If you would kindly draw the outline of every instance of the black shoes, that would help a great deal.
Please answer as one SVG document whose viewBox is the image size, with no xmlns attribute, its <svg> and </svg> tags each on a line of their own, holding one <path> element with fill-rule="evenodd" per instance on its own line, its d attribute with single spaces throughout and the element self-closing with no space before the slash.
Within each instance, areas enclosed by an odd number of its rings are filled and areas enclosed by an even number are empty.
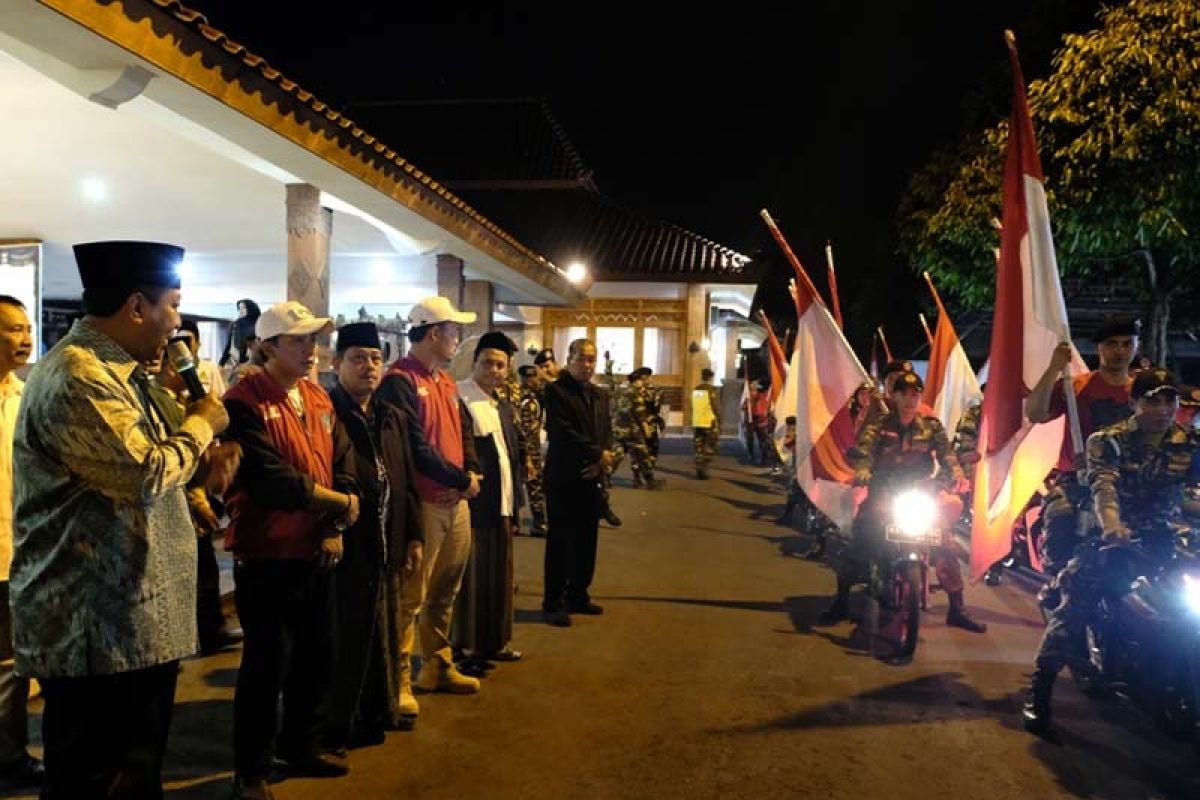
<svg viewBox="0 0 1200 800">
<path fill-rule="evenodd" d="M 520 661 L 523 657 L 523 652 L 506 648 L 489 656 L 489 660 L 501 662 L 515 662 Z"/>
<path fill-rule="evenodd" d="M 35 785 L 43 781 L 45 773 L 43 761 L 27 753 L 20 758 L 13 762 L 0 766 L 0 784 L 6 784 L 10 786 L 23 785 Z"/>
<path fill-rule="evenodd" d="M 706 470 L 700 469 L 696 469 L 696 478 L 699 480 L 709 480 L 709 475 Z"/>
<path fill-rule="evenodd" d="M 200 651 L 202 655 L 211 655 L 239 644 L 243 641 L 244 635 L 240 629 L 234 630 L 222 629 L 217 635 L 210 639 L 207 638 L 201 642 Z"/>
<path fill-rule="evenodd" d="M 1040 667 L 1035 670 L 1032 679 L 1031 686 L 1022 709 L 1022 720 L 1025 730 L 1036 735 L 1043 735 L 1049 732 L 1051 723 L 1050 704 L 1055 676 L 1054 672 Z"/>
<path fill-rule="evenodd" d="M 233 780 L 232 793 L 233 800 L 274 800 L 274 796 L 269 784 L 265 778 L 247 778 L 236 775 Z"/>
<path fill-rule="evenodd" d="M 543 613 L 545 622 L 549 625 L 557 627 L 570 627 L 572 623 L 570 616 L 563 610 L 545 611 Z"/>
<path fill-rule="evenodd" d="M 582 603 L 568 603 L 567 608 L 568 612 L 574 614 L 578 614 L 594 616 L 602 615 L 604 612 L 602 607 L 591 602 L 587 601 Z"/>
<path fill-rule="evenodd" d="M 619 527 L 622 525 L 622 521 L 615 513 L 607 503 L 604 508 L 603 517 L 608 524 L 613 527 Z"/>
<path fill-rule="evenodd" d="M 987 629 L 987 625 L 973 620 L 961 609 L 956 609 L 948 612 L 946 619 L 946 625 L 966 630 L 975 633 L 985 633 Z"/>
<path fill-rule="evenodd" d="M 289 752 L 284 751 L 277 754 L 277 758 L 284 763 L 288 774 L 297 776 L 321 778 L 330 777 L 341 777 L 347 775 L 349 771 L 348 765 L 341 763 L 328 754 L 311 751 Z"/>
<path fill-rule="evenodd" d="M 646 479 L 646 488 L 652 490 L 660 490 L 666 485 L 666 479 L 656 478 L 651 476 Z"/>
</svg>

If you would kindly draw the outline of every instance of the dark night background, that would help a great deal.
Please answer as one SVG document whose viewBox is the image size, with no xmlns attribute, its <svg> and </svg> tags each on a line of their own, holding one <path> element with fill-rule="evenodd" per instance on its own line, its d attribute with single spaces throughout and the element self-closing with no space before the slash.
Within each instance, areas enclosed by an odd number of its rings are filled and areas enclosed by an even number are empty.
<svg viewBox="0 0 1200 800">
<path fill-rule="evenodd" d="M 1092 28 L 1098 0 L 1007 0 L 1002 3 L 922 0 L 912 3 L 823 0 L 790 4 L 723 3 L 706 12 L 696 5 L 491 4 L 477 8 L 457 4 L 347 3 L 318 8 L 280 0 L 187 0 L 218 27 L 337 109 L 355 100 L 546 96 L 604 192 L 638 210 L 667 219 L 748 254 L 762 252 L 775 260 L 772 276 L 780 288 L 790 274 L 756 214 L 761 207 L 769 208 L 816 280 L 824 288 L 823 242 L 832 239 L 851 343 L 865 350 L 875 324 L 886 323 L 893 350 L 907 353 L 922 340 L 915 313 L 927 300 L 919 281 L 896 253 L 894 214 L 909 176 L 936 148 L 1008 114 L 1011 83 L 1001 32 L 1014 28 L 1029 81 L 1045 75 L 1063 33 Z M 403 155 L 404 141 L 387 142 Z"/>
</svg>

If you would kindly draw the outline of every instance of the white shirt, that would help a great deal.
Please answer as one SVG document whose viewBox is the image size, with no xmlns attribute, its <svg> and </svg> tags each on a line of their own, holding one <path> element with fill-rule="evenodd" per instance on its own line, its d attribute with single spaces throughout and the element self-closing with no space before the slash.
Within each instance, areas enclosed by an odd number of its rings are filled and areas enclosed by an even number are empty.
<svg viewBox="0 0 1200 800">
<path fill-rule="evenodd" d="M 206 391 L 219 399 L 224 395 L 227 389 L 226 382 L 219 367 L 213 361 L 206 359 L 200 359 L 197 364 L 197 374 Z"/>
<path fill-rule="evenodd" d="M 459 394 L 472 416 L 475 436 L 492 436 L 499 456 L 500 472 L 501 505 L 500 512 L 502 517 L 512 517 L 514 513 L 514 490 L 511 463 L 501 425 L 497 400 L 494 395 L 485 392 L 472 378 L 458 383 Z"/>
<path fill-rule="evenodd" d="M 0 384 L 0 581 L 8 581 L 13 547 L 13 438 L 24 384 L 13 371 Z"/>
</svg>

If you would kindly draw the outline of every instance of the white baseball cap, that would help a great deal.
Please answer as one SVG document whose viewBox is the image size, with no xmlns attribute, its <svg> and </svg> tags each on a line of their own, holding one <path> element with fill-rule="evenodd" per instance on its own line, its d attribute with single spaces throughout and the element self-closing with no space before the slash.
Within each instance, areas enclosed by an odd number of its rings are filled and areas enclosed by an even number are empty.
<svg viewBox="0 0 1200 800">
<path fill-rule="evenodd" d="M 334 326 L 332 319 L 325 317 L 316 317 L 301 303 L 294 301 L 288 301 L 272 306 L 261 314 L 255 325 L 256 336 L 262 341 L 282 335 L 300 335 L 321 334 L 331 332 Z"/>
<path fill-rule="evenodd" d="M 476 321 L 477 315 L 473 312 L 463 312 L 457 311 L 448 299 L 441 296 L 432 296 L 424 299 L 413 306 L 409 313 L 408 318 L 410 326 L 414 328 L 447 322 L 463 324 L 469 324 Z"/>
</svg>

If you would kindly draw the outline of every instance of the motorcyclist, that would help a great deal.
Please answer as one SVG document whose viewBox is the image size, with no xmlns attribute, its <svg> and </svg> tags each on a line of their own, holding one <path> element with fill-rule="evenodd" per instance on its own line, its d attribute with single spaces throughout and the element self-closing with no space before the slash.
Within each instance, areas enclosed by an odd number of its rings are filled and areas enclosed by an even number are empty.
<svg viewBox="0 0 1200 800">
<path fill-rule="evenodd" d="M 890 389 L 890 410 L 865 423 L 856 444 L 847 454 L 855 471 L 854 484 L 868 487 L 867 498 L 860 507 L 852 528 L 852 541 L 838 573 L 837 594 L 833 603 L 822 615 L 821 622 L 831 624 L 847 617 L 849 592 L 853 583 L 863 580 L 871 563 L 887 556 L 885 525 L 891 510 L 891 501 L 899 491 L 933 480 L 940 490 L 938 502 L 942 526 L 947 532 L 962 511 L 962 503 L 955 493 L 963 490 L 965 479 L 941 423 L 936 417 L 923 414 L 919 409 L 924 382 L 912 371 L 902 371 L 895 378 Z M 951 541 L 933 550 L 933 556 L 939 580 L 951 598 L 946 624 L 982 634 L 987 627 L 971 619 L 964 610 L 962 573 Z"/>
<path fill-rule="evenodd" d="M 1179 406 L 1179 391 L 1171 372 L 1157 367 L 1140 371 L 1131 388 L 1135 416 L 1093 433 L 1087 440 L 1087 480 L 1105 548 L 1080 547 L 1057 578 L 1064 599 L 1052 613 L 1037 653 L 1031 685 L 1022 713 L 1025 729 L 1038 735 L 1047 731 L 1050 725 L 1050 704 L 1054 680 L 1063 666 L 1070 664 L 1086 670 L 1090 666 L 1085 653 L 1085 628 L 1105 585 L 1114 545 L 1126 545 L 1136 536 L 1144 553 L 1156 564 L 1170 559 L 1175 551 L 1175 530 L 1171 524 L 1179 519 L 1185 484 L 1193 474 L 1193 459 L 1200 447 L 1200 433 L 1180 427 L 1174 420 Z"/>
</svg>

